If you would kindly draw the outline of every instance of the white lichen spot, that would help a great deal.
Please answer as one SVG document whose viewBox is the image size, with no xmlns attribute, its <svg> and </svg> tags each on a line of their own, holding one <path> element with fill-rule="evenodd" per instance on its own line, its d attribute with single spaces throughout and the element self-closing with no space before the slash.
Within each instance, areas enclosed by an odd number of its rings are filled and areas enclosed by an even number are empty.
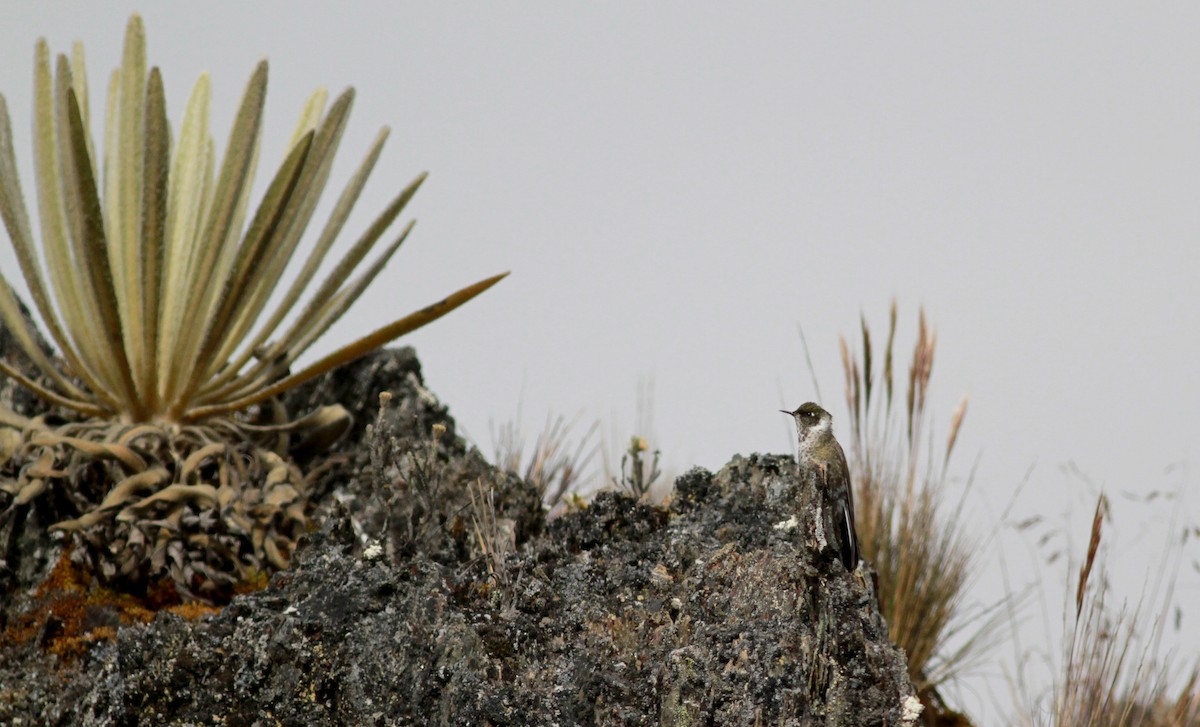
<svg viewBox="0 0 1200 727">
<path fill-rule="evenodd" d="M 372 541 L 363 549 L 363 558 L 366 560 L 375 560 L 382 556 L 383 552 L 383 546 L 377 541 Z"/>
<path fill-rule="evenodd" d="M 915 725 L 923 710 L 923 706 L 915 696 L 911 695 L 904 700 L 902 705 L 901 722 L 902 725 Z"/>
<path fill-rule="evenodd" d="M 284 609 L 283 614 L 286 615 L 294 615 L 299 612 L 297 607 L 293 604 Z"/>
<path fill-rule="evenodd" d="M 786 520 L 775 524 L 773 529 L 780 530 L 792 530 L 798 527 L 799 523 L 793 515 Z"/>
</svg>

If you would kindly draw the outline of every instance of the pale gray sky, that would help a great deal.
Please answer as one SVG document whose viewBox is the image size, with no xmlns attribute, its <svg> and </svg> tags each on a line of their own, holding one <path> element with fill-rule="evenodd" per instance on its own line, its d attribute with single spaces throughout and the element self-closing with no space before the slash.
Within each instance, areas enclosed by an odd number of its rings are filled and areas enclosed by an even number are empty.
<svg viewBox="0 0 1200 727">
<path fill-rule="evenodd" d="M 410 207 L 418 228 L 358 310 L 334 329 L 322 352 L 488 274 L 512 269 L 513 275 L 481 298 L 404 341 L 417 347 L 431 387 L 487 452 L 490 423 L 510 420 L 521 403 L 531 439 L 549 411 L 633 427 L 639 379 L 653 378 L 655 427 L 668 468 L 719 467 L 735 453 L 789 450 L 790 433 L 777 409 L 814 398 L 796 330 L 804 326 L 828 408 L 845 428 L 836 334 L 854 333 L 862 310 L 882 333 L 888 300 L 901 302 L 901 350 L 907 359 L 917 307 L 923 305 L 940 334 L 932 400 L 940 439 L 958 397 L 970 393 L 971 406 L 959 445 L 959 476 L 979 457 L 968 509 L 977 532 L 992 531 L 1011 493 L 1033 467 L 1013 517 L 1045 514 L 1083 548 L 1095 492 L 1063 468 L 1070 463 L 1116 498 L 1114 587 L 1136 598 L 1147 570 L 1154 571 L 1172 509 L 1189 522 L 1200 520 L 1200 497 L 1173 508 L 1132 504 L 1118 494 L 1195 487 L 1200 398 L 1195 372 L 1200 352 L 1200 53 L 1200 5 L 1049 7 L 1036 3 L 899 5 L 631 3 L 379 3 L 207 2 L 144 6 L 150 62 L 163 68 L 170 118 L 177 127 L 190 86 L 203 69 L 213 73 L 214 135 L 222 149 L 233 110 L 256 60 L 271 59 L 261 176 L 278 162 L 298 111 L 312 88 L 356 86 L 359 95 L 331 185 L 337 189 L 383 124 L 394 131 L 349 231 L 354 235 L 396 191 L 423 169 L 432 175 Z M 95 101 L 118 57 L 130 3 L 30 4 L 0 25 L 0 87 L 13 114 L 26 194 L 33 188 L 28 126 L 34 40 L 45 35 L 56 52 L 84 40 Z M 1005 701 L 1003 673 L 996 662 L 968 686 L 972 702 Z M 1195 658 L 1200 611 L 1184 606 L 1186 633 L 1167 640 Z M 1015 580 L 1028 578 L 1030 554 L 1018 542 L 1003 546 Z M 1197 571 L 1187 564 L 1180 590 L 1200 602 Z M 1000 576 L 987 570 L 978 597 L 997 594 Z M 1068 577 L 1061 562 L 1050 570 L 1053 598 Z M 1058 623 L 1054 602 L 1028 619 Z M 6 275 L 15 264 L 6 246 L 0 256 Z"/>
</svg>

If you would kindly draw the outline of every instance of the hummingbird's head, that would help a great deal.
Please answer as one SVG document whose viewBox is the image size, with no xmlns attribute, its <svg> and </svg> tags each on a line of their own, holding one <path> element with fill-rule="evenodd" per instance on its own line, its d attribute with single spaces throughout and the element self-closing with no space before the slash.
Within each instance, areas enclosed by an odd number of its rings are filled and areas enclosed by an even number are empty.
<svg viewBox="0 0 1200 727">
<path fill-rule="evenodd" d="M 792 416 L 797 426 L 801 446 L 814 444 L 824 438 L 832 435 L 832 418 L 830 414 L 816 403 L 807 402 L 794 411 L 781 411 Z"/>
</svg>

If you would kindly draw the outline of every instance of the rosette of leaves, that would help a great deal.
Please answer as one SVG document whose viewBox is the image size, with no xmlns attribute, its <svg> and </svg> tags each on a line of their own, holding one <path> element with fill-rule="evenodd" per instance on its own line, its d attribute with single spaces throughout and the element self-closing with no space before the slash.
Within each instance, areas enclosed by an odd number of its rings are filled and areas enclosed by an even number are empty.
<svg viewBox="0 0 1200 727">
<path fill-rule="evenodd" d="M 257 207 L 249 214 L 251 185 L 260 143 L 268 65 L 260 62 L 248 82 L 224 153 L 218 160 L 209 131 L 209 78 L 202 75 L 191 92 L 178 137 L 168 127 L 161 74 L 147 67 L 143 23 L 136 15 L 129 21 L 122 63 L 109 82 L 101 165 L 89 129 L 89 97 L 81 46 L 52 63 L 45 40 L 36 46 L 34 158 L 41 244 L 39 252 L 19 184 L 7 104 L 0 95 L 0 210 L 30 295 L 59 356 L 46 353 L 6 280 L 0 275 L 0 318 L 29 360 L 22 366 L 0 359 L 0 371 L 53 406 L 34 418 L 0 406 L 0 503 L 10 518 L 48 492 L 74 516 L 54 526 L 79 540 L 74 552 L 107 581 L 146 586 L 170 577 L 179 593 L 211 599 L 268 570 L 285 567 L 305 523 L 309 477 L 296 465 L 298 448 L 309 452 L 328 446 L 349 424 L 346 409 L 334 404 L 297 418 L 282 409 L 278 395 L 442 316 L 495 284 L 503 275 L 480 281 L 293 372 L 297 359 L 349 308 L 383 268 L 413 227 L 410 221 L 368 261 L 424 178 L 424 174 L 400 192 L 336 261 L 328 256 L 381 152 L 388 130 L 382 130 L 340 194 L 294 278 L 277 293 L 321 196 L 352 105 L 353 89 L 327 105 L 327 93 L 318 89 L 303 110 L 287 152 Z"/>
</svg>

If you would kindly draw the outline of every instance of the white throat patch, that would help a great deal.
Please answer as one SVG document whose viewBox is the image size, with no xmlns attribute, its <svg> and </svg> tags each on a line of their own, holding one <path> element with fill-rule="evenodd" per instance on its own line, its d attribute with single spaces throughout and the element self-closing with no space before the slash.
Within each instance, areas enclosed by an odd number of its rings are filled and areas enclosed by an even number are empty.
<svg viewBox="0 0 1200 727">
<path fill-rule="evenodd" d="M 802 457 L 816 447 L 819 442 L 832 436 L 832 422 L 830 416 L 822 416 L 816 424 L 810 427 L 804 429 L 798 445 L 799 453 Z"/>
</svg>

